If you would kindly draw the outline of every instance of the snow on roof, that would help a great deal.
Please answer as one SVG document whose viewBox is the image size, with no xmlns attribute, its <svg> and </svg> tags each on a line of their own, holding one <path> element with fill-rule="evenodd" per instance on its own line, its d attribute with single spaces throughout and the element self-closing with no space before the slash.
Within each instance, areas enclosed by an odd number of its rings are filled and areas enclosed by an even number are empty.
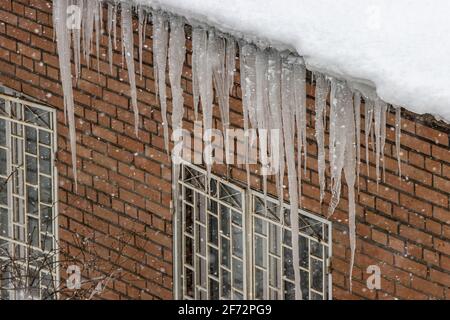
<svg viewBox="0 0 450 320">
<path fill-rule="evenodd" d="M 289 49 L 304 57 L 308 69 L 321 72 L 347 80 L 366 94 L 375 88 L 380 98 L 391 104 L 403 106 L 412 111 L 419 113 L 430 113 L 449 122 L 450 117 L 450 20 L 447 16 L 450 11 L 450 1 L 444 0 L 364 0 L 204 0 L 131 0 L 137 3 L 147 5 L 155 9 L 160 9 L 184 16 L 193 24 L 202 23 L 216 27 L 220 30 L 251 41 L 259 40 L 280 49 Z"/>
</svg>

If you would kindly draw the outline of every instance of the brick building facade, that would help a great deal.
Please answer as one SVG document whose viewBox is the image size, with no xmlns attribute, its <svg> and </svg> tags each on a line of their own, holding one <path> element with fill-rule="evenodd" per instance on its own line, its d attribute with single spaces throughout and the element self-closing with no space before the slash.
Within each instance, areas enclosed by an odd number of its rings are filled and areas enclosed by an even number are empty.
<svg viewBox="0 0 450 320">
<path fill-rule="evenodd" d="M 58 207 L 59 239 L 62 252 L 73 254 L 82 249 L 74 239 L 77 234 L 91 239 L 96 244 L 96 253 L 106 271 L 112 268 L 121 269 L 121 276 L 108 284 L 108 289 L 100 297 L 107 299 L 173 299 L 173 225 L 171 207 L 171 162 L 165 151 L 160 109 L 155 94 L 151 46 L 151 25 L 147 25 L 142 78 L 137 75 L 138 101 L 140 112 L 139 139 L 134 135 L 134 117 L 130 102 L 127 70 L 122 61 L 120 50 L 114 50 L 112 76 L 107 59 L 107 35 L 101 35 L 99 70 L 93 53 L 90 69 L 83 63 L 80 79 L 74 85 L 77 143 L 78 187 L 76 191 L 72 175 L 68 131 L 64 118 L 62 92 L 52 18 L 52 2 L 45 0 L 0 0 L 0 84 L 57 110 L 57 133 Z M 332 218 L 332 262 L 331 266 L 333 299 L 450 299 L 450 126 L 431 117 L 421 116 L 402 109 L 402 135 L 401 139 L 402 179 L 398 179 L 394 129 L 395 114 L 389 112 L 385 155 L 386 177 L 378 189 L 375 180 L 375 160 L 370 152 L 370 178 L 365 169 L 366 153 L 362 152 L 361 175 L 357 197 L 357 245 L 353 281 L 353 292 L 349 291 L 349 271 L 350 251 L 347 230 L 347 192 L 345 187 L 338 207 Z M 302 206 L 304 210 L 325 217 L 330 195 L 327 190 L 324 202 L 320 207 L 317 165 L 317 147 L 314 136 L 314 85 L 308 82 L 307 120 L 308 140 L 307 174 L 303 176 Z M 194 116 L 192 95 L 190 30 L 187 26 L 187 53 L 182 82 L 185 99 L 184 128 L 192 129 Z M 230 119 L 233 127 L 242 127 L 242 109 L 239 72 L 236 72 L 234 89 L 230 102 Z M 237 166 L 216 165 L 213 169 L 214 173 L 231 181 L 246 182 L 245 169 Z M 382 275 L 381 290 L 369 290 L 366 286 L 368 265 L 380 265 Z M 253 172 L 251 182 L 254 189 L 262 189 L 261 177 Z M 219 108 L 214 108 L 214 126 L 221 128 Z M 276 195 L 274 179 L 269 180 L 269 193 Z M 122 235 L 123 245 L 118 252 L 117 235 Z M 170 89 L 169 94 L 169 112 L 171 112 Z M 68 276 L 61 270 L 62 279 Z"/>
</svg>

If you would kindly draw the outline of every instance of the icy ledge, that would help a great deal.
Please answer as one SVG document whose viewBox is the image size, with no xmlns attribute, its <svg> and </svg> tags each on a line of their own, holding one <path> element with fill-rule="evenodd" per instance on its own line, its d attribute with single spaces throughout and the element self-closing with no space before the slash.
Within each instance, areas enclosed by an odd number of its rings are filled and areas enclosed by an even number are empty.
<svg viewBox="0 0 450 320">
<path fill-rule="evenodd" d="M 450 20 L 448 16 L 450 9 L 450 2 L 446 0 L 437 0 L 430 2 L 419 0 L 342 0 L 338 1 L 326 0 L 165 0 L 128 0 L 135 3 L 149 6 L 155 9 L 160 9 L 184 16 L 194 25 L 201 23 L 213 26 L 222 31 L 250 41 L 269 44 L 279 49 L 289 49 L 304 57 L 307 68 L 346 80 L 366 95 L 373 95 L 371 88 L 376 88 L 376 92 L 381 99 L 393 105 L 400 105 L 419 114 L 430 113 L 443 120 L 450 122 L 450 36 Z"/>
</svg>

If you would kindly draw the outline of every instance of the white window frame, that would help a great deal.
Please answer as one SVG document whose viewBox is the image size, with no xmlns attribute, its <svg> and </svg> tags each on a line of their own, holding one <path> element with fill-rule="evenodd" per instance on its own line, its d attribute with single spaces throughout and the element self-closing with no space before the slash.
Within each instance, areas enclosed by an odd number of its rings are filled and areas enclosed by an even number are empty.
<svg viewBox="0 0 450 320">
<path fill-rule="evenodd" d="M 4 295 L 10 299 L 42 299 L 42 290 L 46 289 L 41 282 L 43 273 L 50 274 L 53 288 L 58 288 L 60 280 L 59 251 L 58 196 L 58 173 L 55 163 L 57 147 L 57 114 L 55 109 L 42 105 L 31 98 L 20 96 L 14 91 L 0 85 L 0 99 L 5 101 L 5 109 L 10 111 L 9 115 L 0 111 L 0 118 L 6 122 L 6 144 L 7 166 L 6 178 L 19 168 L 23 171 L 23 179 L 20 183 L 22 189 L 12 195 L 13 178 L 9 179 L 7 185 L 7 206 L 3 208 L 8 210 L 8 236 L 0 235 L 0 239 L 5 241 L 9 251 L 14 247 L 22 247 L 25 253 L 25 262 L 19 261 L 18 264 L 27 264 L 29 249 L 37 253 L 50 254 L 54 262 L 52 270 L 40 269 L 39 280 L 39 291 L 38 295 L 23 297 L 21 292 L 16 290 L 5 290 Z M 25 121 L 24 110 L 29 107 L 48 113 L 52 128 L 47 128 L 38 124 Z M 27 180 L 26 172 L 27 168 L 26 161 L 27 154 L 37 159 L 36 184 L 30 184 Z M 28 238 L 28 223 L 29 215 L 36 220 L 39 227 L 38 242 L 37 246 L 30 245 Z M 36 155 L 30 154 L 26 151 L 26 139 L 25 132 L 27 127 L 36 130 Z M 32 187 L 37 191 L 37 214 L 27 212 L 27 186 Z M 14 165 L 12 161 L 12 142 L 13 138 L 22 144 L 21 152 L 23 159 L 23 167 Z M 52 215 L 52 234 L 42 230 L 41 209 L 45 207 L 50 208 Z M 51 182 L 51 203 L 44 203 L 41 198 L 41 189 L 40 182 L 41 176 Z M 40 147 L 50 149 L 49 172 L 47 173 L 40 171 Z M 13 222 L 14 209 L 13 197 L 23 200 L 23 208 L 20 214 L 23 215 L 23 223 Z M 14 225 L 21 225 L 24 229 L 25 241 L 14 239 Z M 22 118 L 14 118 L 10 112 L 12 103 L 21 105 Z M 51 136 L 49 145 L 39 141 L 39 131 L 48 132 Z M 13 123 L 22 128 L 22 138 L 15 138 L 11 128 Z M 44 235 L 49 238 L 53 249 L 49 251 L 41 248 Z"/>
<path fill-rule="evenodd" d="M 243 218 L 244 241 L 243 258 L 245 267 L 243 271 L 244 279 L 244 292 L 243 299 L 255 299 L 255 295 L 254 248 L 253 244 L 254 232 L 254 197 L 264 198 L 263 194 L 255 190 L 247 190 L 246 186 L 238 182 L 232 182 L 211 173 L 209 177 L 242 192 L 243 196 Z M 183 209 L 184 193 L 183 188 L 184 184 L 183 179 L 184 166 L 193 169 L 205 175 L 207 174 L 205 170 L 182 159 L 180 166 L 180 177 L 177 182 L 179 187 L 180 199 L 173 199 L 172 205 L 174 212 L 174 243 L 173 247 L 174 263 L 174 295 L 175 299 L 193 299 L 185 295 L 183 283 L 184 279 L 184 270 L 185 266 L 183 262 L 184 257 L 184 234 L 185 226 L 183 223 L 183 217 L 184 213 Z M 332 226 L 330 221 L 311 213 L 299 209 L 299 215 L 313 219 L 322 224 L 327 226 L 327 237 L 326 241 L 322 240 L 324 255 L 326 249 L 327 257 L 323 262 L 323 291 L 324 299 L 332 300 L 332 275 L 330 271 L 330 260 L 332 256 Z M 279 204 L 278 200 L 271 197 L 267 196 L 268 201 Z M 289 205 L 284 202 L 283 207 L 289 210 Z M 311 282 L 309 282 L 309 289 L 311 293 Z M 283 265 L 281 265 L 281 271 L 283 274 Z M 194 252 L 196 252 L 196 247 L 194 243 Z M 196 294 L 194 299 L 199 299 Z M 283 294 L 279 295 L 283 300 Z M 287 225 L 283 228 L 290 228 Z M 218 237 L 220 238 L 221 234 L 220 231 Z M 177 201 L 180 201 L 177 206 Z"/>
</svg>

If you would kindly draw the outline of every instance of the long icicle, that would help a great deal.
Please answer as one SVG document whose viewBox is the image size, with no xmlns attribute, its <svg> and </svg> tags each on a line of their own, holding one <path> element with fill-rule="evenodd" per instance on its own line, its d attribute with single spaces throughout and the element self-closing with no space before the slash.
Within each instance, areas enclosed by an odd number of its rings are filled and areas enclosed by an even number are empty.
<svg viewBox="0 0 450 320">
<path fill-rule="evenodd" d="M 274 130 L 278 130 L 277 135 L 278 133 L 279 144 L 271 143 L 271 152 L 272 156 L 279 155 L 275 163 L 278 164 L 278 169 L 275 176 L 276 182 L 277 194 L 280 204 L 284 203 L 283 189 L 285 164 L 284 159 L 284 142 L 282 130 L 283 127 L 282 122 L 281 99 L 281 58 L 279 53 L 275 50 L 270 50 L 268 58 L 268 67 L 269 103 L 272 127 Z M 282 218 L 283 205 L 278 205 L 278 215 Z"/>
<path fill-rule="evenodd" d="M 357 162 L 356 166 L 357 174 L 357 180 L 356 185 L 357 183 L 358 193 L 359 191 L 359 184 L 360 172 L 361 156 L 360 151 L 361 139 L 360 135 L 361 127 L 361 95 L 359 92 L 355 92 L 354 97 L 354 111 L 355 119 L 356 141 L 356 152 Z"/>
<path fill-rule="evenodd" d="M 306 144 L 306 70 L 305 66 L 297 61 L 294 65 L 294 79 L 295 113 L 295 117 L 297 129 L 297 137 L 298 159 L 298 168 L 297 172 L 298 178 L 298 184 L 299 200 L 300 206 L 302 203 L 302 170 L 301 166 L 302 162 L 302 149 L 303 151 L 305 160 L 304 165 L 306 171 L 306 159 L 307 155 Z"/>
<path fill-rule="evenodd" d="M 332 82 L 330 99 L 331 103 L 330 110 L 330 127 L 329 152 L 331 179 L 331 192 L 332 196 L 328 211 L 328 217 L 330 217 L 334 212 L 340 200 L 341 188 L 341 181 L 342 171 L 345 161 L 344 157 L 345 155 L 346 137 L 345 130 L 346 126 L 344 114 L 346 106 L 345 104 L 346 100 L 347 88 L 343 82 L 334 80 Z"/>
<path fill-rule="evenodd" d="M 398 171 L 400 180 L 402 175 L 401 170 L 401 147 L 400 143 L 401 137 L 401 107 L 397 106 L 395 108 L 395 135 L 396 151 L 398 166 Z"/>
<path fill-rule="evenodd" d="M 182 19 L 177 17 L 172 17 L 170 20 L 170 27 L 171 31 L 170 35 L 168 56 L 169 66 L 169 77 L 171 85 L 172 95 L 172 129 L 175 130 L 182 127 L 182 120 L 184 112 L 183 106 L 184 102 L 183 94 L 183 90 L 181 86 L 181 79 L 185 57 L 186 48 L 185 43 L 184 23 Z"/>
<path fill-rule="evenodd" d="M 298 247 L 298 233 L 299 227 L 298 204 L 298 187 L 297 174 L 295 162 L 295 158 L 293 134 L 294 129 L 292 120 L 295 116 L 294 105 L 293 66 L 286 57 L 282 63 L 282 75 L 281 79 L 282 97 L 282 113 L 285 148 L 286 157 L 288 168 L 288 178 L 290 201 L 290 219 L 292 231 L 291 233 L 292 247 L 292 263 L 294 271 L 295 289 L 295 296 L 296 300 L 302 300 L 302 292 L 300 288 L 299 252 Z"/>
<path fill-rule="evenodd" d="M 168 23 L 166 17 L 162 14 L 154 12 L 153 15 L 153 52 L 154 76 L 157 89 L 156 94 L 160 101 L 162 122 L 164 134 L 164 143 L 166 152 L 169 153 L 169 138 L 168 127 L 167 112 L 166 89 L 166 72 L 167 58 L 168 36 Z"/>
<path fill-rule="evenodd" d="M 182 128 L 182 122 L 184 111 L 183 105 L 184 103 L 183 90 L 181 86 L 181 80 L 186 51 L 185 40 L 184 22 L 181 18 L 175 17 L 170 18 L 170 34 L 168 55 L 169 73 L 169 79 L 171 84 L 172 98 L 172 128 L 174 132 L 177 130 Z M 172 184 L 172 189 L 175 202 L 175 212 L 179 212 L 179 189 L 178 181 L 180 173 L 180 166 L 177 159 L 173 159 Z"/>
<path fill-rule="evenodd" d="M 356 246 L 356 220 L 355 197 L 355 180 L 356 154 L 355 129 L 355 115 L 353 111 L 354 106 L 352 102 L 352 95 L 348 87 L 345 86 L 343 96 L 344 118 L 345 128 L 340 130 L 345 130 L 346 137 L 345 140 L 345 157 L 344 172 L 348 190 L 349 235 L 351 254 L 349 276 L 349 283 L 350 291 L 352 291 L 352 275 L 354 263 Z M 342 115 L 342 112 L 338 113 Z"/>
<path fill-rule="evenodd" d="M 241 79 L 242 101 L 243 106 L 245 139 L 244 143 L 245 145 L 245 158 L 247 178 L 247 184 L 250 189 L 250 179 L 249 158 L 253 145 L 254 135 L 249 132 L 250 124 L 254 129 L 256 125 L 255 115 L 256 91 L 256 84 L 255 59 L 256 49 L 253 45 L 247 44 L 242 44 L 240 47 L 240 65 Z"/>
<path fill-rule="evenodd" d="M 324 123 L 324 112 L 326 108 L 326 101 L 328 94 L 328 84 L 323 74 L 316 74 L 315 105 L 315 135 L 317 143 L 318 149 L 318 170 L 320 190 L 320 203 L 322 203 L 324 197 L 326 184 L 325 175 L 325 159 L 324 130 L 325 132 Z"/>
<path fill-rule="evenodd" d="M 126 2 L 121 2 L 121 18 L 122 26 L 121 24 L 122 34 L 122 43 L 127 65 L 129 81 L 130 85 L 130 91 L 131 101 L 134 113 L 134 117 L 135 133 L 138 137 L 139 117 L 139 111 L 137 101 L 137 93 L 135 75 L 134 52 L 133 38 L 132 19 L 132 8 L 130 3 Z"/>
<path fill-rule="evenodd" d="M 259 139 L 259 149 L 261 168 L 261 172 L 263 181 L 264 206 L 267 211 L 267 182 L 268 168 L 269 166 L 267 153 L 268 149 L 268 123 L 267 119 L 268 113 L 268 91 L 267 75 L 268 61 L 266 52 L 262 50 L 257 50 L 255 63 L 256 69 L 256 116 Z"/>
<path fill-rule="evenodd" d="M 193 94 L 194 110 L 195 120 L 198 120 L 199 93 L 199 76 L 198 69 L 201 63 L 205 63 L 204 59 L 200 56 L 200 52 L 202 44 L 206 42 L 206 33 L 202 29 L 197 27 L 193 27 L 192 34 L 192 76 Z"/>
<path fill-rule="evenodd" d="M 72 168 L 75 185 L 75 191 L 77 191 L 77 173 L 76 150 L 76 132 L 75 125 L 74 106 L 72 86 L 71 66 L 70 57 L 70 35 L 67 26 L 67 14 L 68 0 L 61 0 L 53 2 L 53 16 L 55 29 L 57 30 L 56 35 L 61 80 L 64 98 L 64 108 L 68 118 L 69 126 L 69 136 L 71 152 Z"/>
</svg>

